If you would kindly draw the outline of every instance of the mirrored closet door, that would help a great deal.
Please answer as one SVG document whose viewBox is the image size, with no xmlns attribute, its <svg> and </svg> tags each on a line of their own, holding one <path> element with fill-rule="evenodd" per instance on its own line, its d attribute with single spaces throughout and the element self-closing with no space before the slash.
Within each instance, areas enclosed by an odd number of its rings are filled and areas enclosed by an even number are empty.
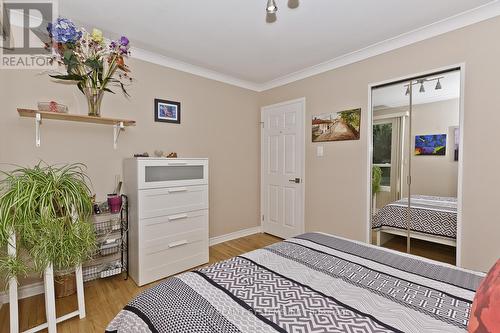
<svg viewBox="0 0 500 333">
<path fill-rule="evenodd" d="M 372 91 L 373 122 L 372 127 L 372 174 L 371 185 L 372 193 L 371 220 L 372 240 L 375 244 L 414 254 L 420 255 L 454 264 L 457 230 L 457 211 L 460 127 L 460 69 L 455 69 L 375 87 Z"/>
</svg>

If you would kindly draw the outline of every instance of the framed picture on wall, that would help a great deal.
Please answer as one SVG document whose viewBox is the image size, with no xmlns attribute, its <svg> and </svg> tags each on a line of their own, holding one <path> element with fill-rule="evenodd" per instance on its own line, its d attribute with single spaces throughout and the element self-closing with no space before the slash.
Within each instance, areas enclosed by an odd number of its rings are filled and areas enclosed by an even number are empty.
<svg viewBox="0 0 500 333">
<path fill-rule="evenodd" d="M 158 122 L 163 122 L 180 124 L 181 120 L 181 103 L 179 102 L 164 100 L 158 99 L 154 100 L 155 107 L 154 111 L 155 121 Z"/>
<path fill-rule="evenodd" d="M 312 141 L 315 142 L 340 141 L 353 140 L 360 140 L 360 135 L 361 108 L 329 113 L 313 116 L 312 123 Z"/>
<path fill-rule="evenodd" d="M 415 155 L 425 156 L 424 155 L 442 156 L 446 155 L 446 142 L 447 134 L 436 134 L 434 135 L 419 135 L 415 136 Z"/>
</svg>

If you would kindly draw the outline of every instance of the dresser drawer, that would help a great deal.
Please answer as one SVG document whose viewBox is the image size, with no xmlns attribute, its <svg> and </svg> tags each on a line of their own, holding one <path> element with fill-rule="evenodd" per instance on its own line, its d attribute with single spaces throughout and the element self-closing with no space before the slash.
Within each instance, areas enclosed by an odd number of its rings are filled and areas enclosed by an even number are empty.
<svg viewBox="0 0 500 333">
<path fill-rule="evenodd" d="M 138 172 L 137 176 L 138 186 L 141 189 L 171 187 L 197 185 L 203 185 L 208 184 L 208 160 L 204 159 L 180 159 L 149 158 L 145 159 L 137 159 Z"/>
<path fill-rule="evenodd" d="M 140 260 L 141 274 L 138 283 L 143 285 L 168 276 L 176 274 L 202 264 L 207 263 L 209 259 L 207 231 L 202 230 L 196 230 L 167 237 L 162 237 L 152 242 L 149 247 L 141 250 L 142 254 Z"/>
<path fill-rule="evenodd" d="M 141 220 L 139 221 L 141 229 L 141 238 L 143 247 L 145 248 L 156 245 L 157 240 L 161 240 L 166 236 L 173 236 L 191 231 L 199 230 L 203 230 L 204 234 L 204 238 L 208 237 L 208 210 L 198 210 L 200 211 L 187 212 Z"/>
<path fill-rule="evenodd" d="M 198 210 L 208 209 L 208 186 L 204 185 L 200 186 L 172 187 L 171 188 L 151 189 L 139 191 L 139 219 L 159 217 Z"/>
</svg>

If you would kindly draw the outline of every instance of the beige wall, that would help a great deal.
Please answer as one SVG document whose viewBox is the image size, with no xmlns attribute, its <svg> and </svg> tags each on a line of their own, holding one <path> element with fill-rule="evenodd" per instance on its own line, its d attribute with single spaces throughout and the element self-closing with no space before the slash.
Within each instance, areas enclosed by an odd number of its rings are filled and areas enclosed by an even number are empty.
<svg viewBox="0 0 500 333">
<path fill-rule="evenodd" d="M 443 101 L 414 105 L 413 109 L 411 150 L 412 168 L 412 194 L 457 197 L 458 175 L 458 162 L 454 161 L 454 127 L 459 127 L 459 113 L 460 103 L 459 99 L 452 99 Z M 447 147 L 445 156 L 418 156 L 414 155 L 415 140 L 415 135 L 425 135 L 428 134 L 447 134 Z M 386 109 L 377 109 L 373 114 L 387 116 L 404 112 L 408 112 L 408 107 L 397 107 Z M 380 193 L 377 197 L 377 207 L 382 207 L 391 201 L 389 195 Z M 403 155 L 404 171 L 400 179 L 403 183 L 407 176 L 408 156 L 408 151 L 406 148 Z M 401 138 L 407 147 L 408 129 Z M 403 186 L 403 196 L 407 198 L 407 187 Z"/>
<path fill-rule="evenodd" d="M 307 120 L 314 115 L 332 111 L 362 107 L 363 111 L 361 141 L 323 143 L 325 156 L 319 159 L 315 155 L 316 143 L 311 143 L 311 132 L 307 129 L 306 158 L 306 229 L 325 231 L 360 240 L 366 240 L 367 228 L 366 217 L 368 176 L 366 169 L 368 153 L 366 124 L 368 98 L 367 93 L 369 84 L 465 62 L 466 66 L 464 147 L 463 204 L 463 231 L 462 266 L 485 271 L 500 255 L 500 246 L 498 240 L 500 233 L 500 219 L 497 208 L 500 197 L 499 190 L 500 186 L 498 145 L 500 138 L 498 127 L 500 120 L 500 86 L 497 81 L 500 74 L 500 42 L 497 35 L 500 30 L 500 18 L 496 18 L 418 43 L 338 69 L 267 91 L 261 94 L 260 105 L 266 105 L 300 97 L 307 97 Z M 323 186 L 326 182 L 332 186 Z"/>
<path fill-rule="evenodd" d="M 68 105 L 71 113 L 86 113 L 86 103 L 84 98 L 74 86 L 52 83 L 47 75 L 38 75 L 38 71 L 22 70 L 0 70 L 0 163 L 13 163 L 21 165 L 32 165 L 41 159 L 49 163 L 82 162 L 86 164 L 96 192 L 101 199 L 113 189 L 114 176 L 121 174 L 123 158 L 132 156 L 136 152 L 148 152 L 152 154 L 155 149 L 178 152 L 181 157 L 210 157 L 210 237 L 217 236 L 259 225 L 259 128 L 258 102 L 256 93 L 243 89 L 140 61 L 131 60 L 130 65 L 136 80 L 130 90 L 131 97 L 129 101 L 120 94 L 104 96 L 103 115 L 129 118 L 137 121 L 137 125 L 121 134 L 118 149 L 113 151 L 112 138 L 112 128 L 107 126 L 53 121 L 44 121 L 42 127 L 42 145 L 39 149 L 34 147 L 34 120 L 17 116 L 16 107 L 36 108 L 36 102 L 54 100 Z M 182 125 L 154 123 L 153 101 L 155 97 L 182 102 Z"/>
<path fill-rule="evenodd" d="M 412 125 L 412 143 L 411 141 L 412 161 L 411 165 L 412 171 L 412 194 L 419 195 L 428 195 L 457 197 L 458 171 L 458 162 L 454 161 L 454 132 L 453 127 L 458 127 L 459 123 L 459 99 L 416 105 L 414 107 Z M 445 156 L 418 156 L 414 155 L 415 140 L 414 139 L 415 135 L 425 135 L 428 134 L 447 134 L 447 147 Z"/>
</svg>

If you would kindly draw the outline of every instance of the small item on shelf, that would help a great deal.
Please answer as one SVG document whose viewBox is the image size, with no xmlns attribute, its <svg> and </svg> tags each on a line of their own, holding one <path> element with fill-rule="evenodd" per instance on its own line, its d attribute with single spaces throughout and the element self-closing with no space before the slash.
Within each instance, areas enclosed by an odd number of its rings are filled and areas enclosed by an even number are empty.
<svg viewBox="0 0 500 333">
<path fill-rule="evenodd" d="M 85 267 L 85 272 L 83 277 L 85 282 L 98 278 L 103 278 L 119 274 L 122 272 L 122 265 L 119 259 L 114 261 L 109 263 L 107 263 L 94 265 Z"/>
<path fill-rule="evenodd" d="M 140 153 L 134 154 L 135 159 L 136 158 L 141 157 L 149 157 L 149 154 L 146 152 L 142 153 Z"/>
<path fill-rule="evenodd" d="M 100 209 L 99 204 L 95 203 L 93 206 L 94 214 L 98 215 L 101 214 L 101 210 Z"/>
<path fill-rule="evenodd" d="M 100 245 L 100 249 L 99 251 L 101 256 L 106 256 L 118 253 L 120 250 L 120 244 L 119 240 L 115 239 L 114 239 L 112 243 L 107 240 L 102 244 Z"/>
<path fill-rule="evenodd" d="M 107 239 L 105 242 L 106 244 L 115 243 L 116 241 L 116 239 Z"/>
<path fill-rule="evenodd" d="M 101 213 L 106 214 L 104 213 L 109 213 L 110 210 L 109 205 L 107 201 L 104 201 L 106 202 L 102 202 L 99 206 L 101 211 Z"/>
<path fill-rule="evenodd" d="M 54 101 L 49 101 L 51 102 L 38 102 L 38 110 L 41 111 L 49 112 L 62 113 L 68 113 L 68 108 L 66 105 L 58 104 L 58 103 Z"/>
<path fill-rule="evenodd" d="M 159 158 L 163 157 L 168 158 L 177 158 L 177 154 L 176 152 L 166 153 L 161 150 L 155 150 L 154 152 L 154 156 Z"/>
<path fill-rule="evenodd" d="M 122 201 L 122 200 L 121 196 L 115 193 L 113 194 L 108 194 L 108 197 L 107 202 L 109 206 L 110 212 L 113 214 L 119 213 L 121 209 Z"/>
</svg>

